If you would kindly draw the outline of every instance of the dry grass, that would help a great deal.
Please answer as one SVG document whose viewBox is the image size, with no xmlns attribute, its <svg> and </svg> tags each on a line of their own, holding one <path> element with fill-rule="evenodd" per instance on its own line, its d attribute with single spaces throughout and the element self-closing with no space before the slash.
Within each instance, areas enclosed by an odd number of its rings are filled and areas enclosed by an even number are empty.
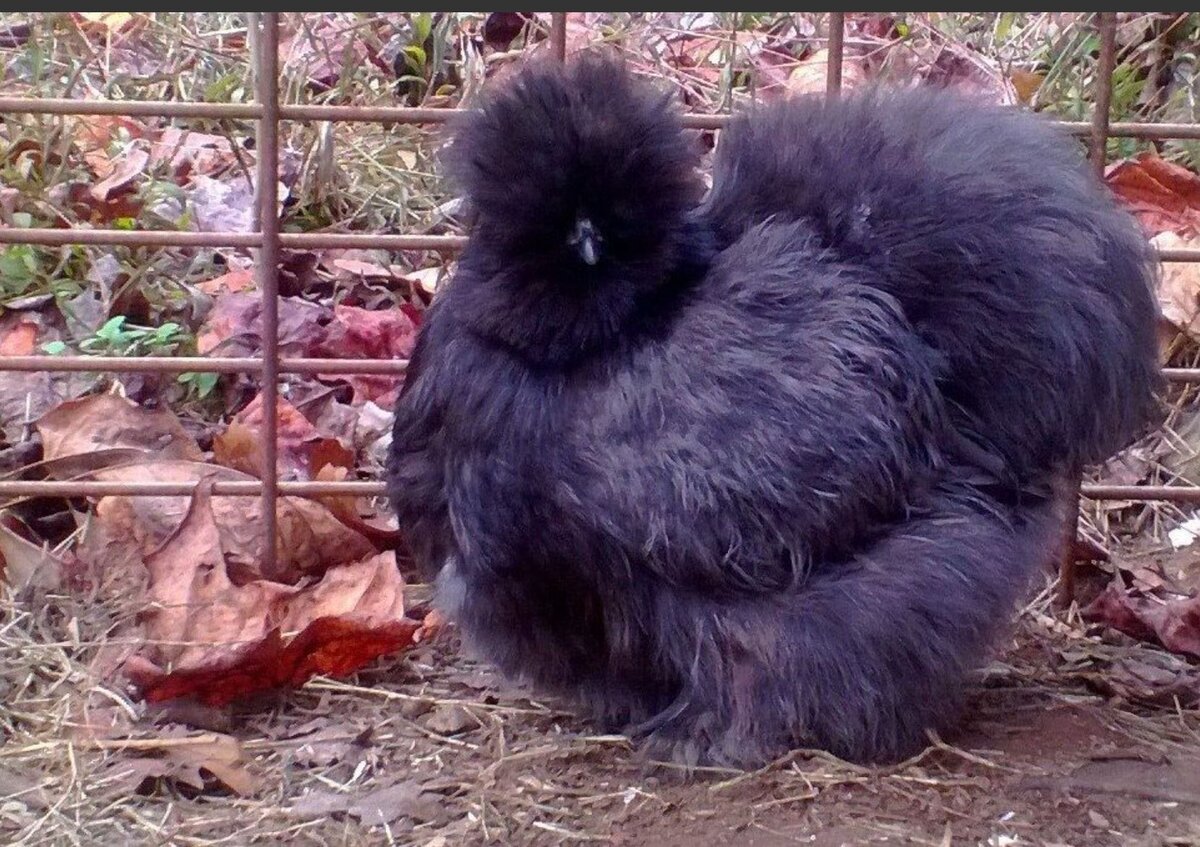
<svg viewBox="0 0 1200 847">
<path fill-rule="evenodd" d="M 0 840 L 20 845 L 154 844 L 323 844 L 610 843 L 617 834 L 768 828 L 802 820 L 819 822 L 847 803 L 861 826 L 918 840 L 949 826 L 981 840 L 1004 828 L 994 821 L 955 814 L 966 796 L 971 807 L 1006 801 L 1032 821 L 1057 826 L 1039 803 L 1015 792 L 1022 781 L 1058 778 L 1099 752 L 1095 741 L 1147 760 L 1193 756 L 1200 741 L 1200 716 L 1167 703 L 1130 705 L 1115 690 L 1130 663 L 1162 668 L 1162 651 L 1101 635 L 1052 613 L 1046 589 L 1024 612 L 1015 646 L 985 673 L 965 735 L 934 744 L 911 761 L 887 768 L 861 768 L 815 752 L 799 751 L 755 772 L 700 771 L 689 779 L 669 765 L 645 762 L 620 737 L 598 736 L 571 715 L 506 685 L 459 654 L 452 636 L 348 681 L 317 679 L 298 691 L 230 713 L 195 708 L 160 711 L 135 701 L 97 669 L 113 645 L 111 616 L 66 597 L 43 596 L 5 604 L 0 628 L 0 732 Z M 202 793 L 174 780 L 148 777 L 141 761 L 171 747 L 207 744 L 213 732 L 236 737 L 257 787 L 245 797 L 229 794 L 211 781 Z M 343 813 L 321 813 L 312 796 L 358 798 L 410 780 L 433 796 L 407 808 L 418 817 L 374 825 Z M 1086 735 L 1066 739 L 1030 727 L 1035 718 L 1060 708 L 1088 712 L 1097 723 Z M 925 809 L 896 820 L 896 808 Z M 1196 673 L 1179 659 L 1175 672 Z M 1028 747 L 1008 743 L 1014 732 Z"/>
</svg>

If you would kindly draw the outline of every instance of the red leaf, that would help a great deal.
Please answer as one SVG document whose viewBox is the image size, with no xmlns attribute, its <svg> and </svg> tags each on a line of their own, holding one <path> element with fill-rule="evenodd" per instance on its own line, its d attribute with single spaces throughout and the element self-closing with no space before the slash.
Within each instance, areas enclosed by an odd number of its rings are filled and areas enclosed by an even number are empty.
<svg viewBox="0 0 1200 847">
<path fill-rule="evenodd" d="M 34 354 L 40 326 L 33 320 L 19 320 L 15 325 L 7 329 L 0 338 L 0 356 L 26 356 Z"/>
<path fill-rule="evenodd" d="M 151 703 L 188 695 L 210 705 L 223 705 L 255 693 L 298 685 L 317 674 L 343 675 L 429 636 L 441 624 L 437 616 L 409 617 L 404 606 L 404 581 L 389 553 L 327 570 L 315 584 L 294 586 L 259 578 L 238 585 L 231 579 L 211 505 L 212 478 L 202 481 L 181 524 L 162 546 L 144 560 L 150 579 L 145 617 L 146 647 L 124 670 Z"/>
<path fill-rule="evenodd" d="M 1106 624 L 1136 639 L 1159 644 L 1173 652 L 1200 657 L 1200 597 L 1165 600 L 1149 595 L 1134 594 L 1117 582 L 1112 582 L 1082 613 L 1085 619 Z"/>
<path fill-rule="evenodd" d="M 334 321 L 328 328 L 328 334 L 323 343 L 322 354 L 329 357 L 351 358 L 404 359 L 410 357 L 416 338 L 418 326 L 405 309 L 370 310 L 339 304 L 334 308 Z M 381 375 L 321 376 L 322 379 L 344 379 L 354 387 L 354 401 L 356 405 L 371 400 L 382 406 L 391 405 L 404 377 L 398 375 Z"/>
<path fill-rule="evenodd" d="M 1195 234 L 1200 231 L 1200 176 L 1181 166 L 1162 159 L 1151 153 L 1144 153 L 1133 159 L 1118 163 L 1110 168 L 1106 176 L 1107 184 L 1130 208 L 1146 229 L 1152 234 L 1167 231 Z"/>
</svg>

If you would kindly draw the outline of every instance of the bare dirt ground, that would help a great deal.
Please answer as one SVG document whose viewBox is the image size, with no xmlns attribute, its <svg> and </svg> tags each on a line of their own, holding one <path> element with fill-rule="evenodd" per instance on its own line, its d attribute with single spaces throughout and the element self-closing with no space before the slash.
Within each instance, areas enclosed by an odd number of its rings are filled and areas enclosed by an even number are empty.
<svg viewBox="0 0 1200 847">
<path fill-rule="evenodd" d="M 800 844 L 1167 845 L 1200 844 L 1200 715 L 1161 697 L 1158 705 L 1134 705 L 1126 698 L 1151 667 L 1175 675 L 1195 670 L 1158 649 L 1086 630 L 1034 606 L 1026 610 L 1009 649 L 982 675 L 962 729 L 912 761 L 890 768 L 859 768 L 819 754 L 800 753 L 755 773 L 703 772 L 687 776 L 674 767 L 648 761 L 619 737 L 601 736 L 556 704 L 538 701 L 461 655 L 452 632 L 348 683 L 318 679 L 296 692 L 233 712 L 187 707 L 145 711 L 81 673 L 65 672 L 53 690 L 74 701 L 57 734 L 20 731 L 21 710 L 35 707 L 32 698 L 10 707 L 17 730 L 0 747 L 0 844 L 398 844 L 431 847 L 483 844 L 548 845 L 588 843 L 664 847 L 737 844 L 760 847 Z M 129 741 L 89 742 L 81 728 L 130 721 Z M 241 748 L 222 753 L 205 740 L 232 736 Z M 162 739 L 176 736 L 181 745 L 163 761 Z M 30 676 L 48 672 L 34 663 Z"/>
</svg>

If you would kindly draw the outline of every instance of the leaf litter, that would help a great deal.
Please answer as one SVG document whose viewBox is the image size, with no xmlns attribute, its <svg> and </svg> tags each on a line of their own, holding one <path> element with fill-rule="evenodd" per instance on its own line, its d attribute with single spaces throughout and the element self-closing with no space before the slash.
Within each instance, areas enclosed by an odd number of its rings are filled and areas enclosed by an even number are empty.
<svg viewBox="0 0 1200 847">
<path fill-rule="evenodd" d="M 1085 620 L 1106 625 L 1133 638 L 1146 641 L 1193 659 L 1200 659 L 1200 581 L 1185 586 L 1146 566 L 1130 563 L 1112 569 L 1111 579 L 1085 602 L 1081 614 Z M 1200 249 L 1200 175 L 1149 152 L 1110 165 L 1104 178 L 1108 186 L 1138 220 L 1153 244 L 1160 249 Z M 1166 331 L 1163 336 L 1168 357 L 1171 349 L 1200 342 L 1200 263 L 1164 262 L 1158 275 L 1157 296 Z M 1138 467 L 1133 482 L 1144 481 L 1153 465 L 1168 470 L 1172 478 L 1188 480 L 1195 457 L 1200 454 L 1200 432 L 1194 412 L 1181 407 L 1173 414 L 1170 428 L 1173 438 L 1168 442 L 1159 435 L 1150 436 L 1159 442 L 1154 449 L 1135 445 L 1109 464 L 1112 469 Z M 1189 523 L 1186 515 L 1165 533 L 1175 539 Z M 1184 700 L 1200 701 L 1200 684 L 1193 682 L 1184 695 Z"/>
<path fill-rule="evenodd" d="M 146 558 L 149 586 L 143 624 L 149 649 L 127 663 L 126 670 L 151 702 L 188 695 L 210 705 L 223 705 L 255 693 L 299 685 L 315 675 L 344 676 L 382 656 L 401 650 L 429 635 L 423 617 L 408 617 L 403 596 L 404 583 L 392 554 L 382 554 L 325 571 L 317 582 L 301 586 L 257 578 L 235 584 L 226 570 L 221 538 L 211 511 L 211 480 L 204 480 L 197 489 L 183 522 L 163 546 Z"/>
<path fill-rule="evenodd" d="M 220 706 L 262 691 L 298 686 L 315 674 L 342 676 L 431 635 L 437 622 L 405 604 L 403 579 L 392 551 L 383 551 L 317 501 L 296 497 L 282 497 L 279 504 L 276 573 L 262 573 L 262 523 L 259 497 L 213 497 L 214 482 L 253 479 L 248 474 L 204 462 L 199 447 L 169 409 L 145 409 L 111 393 L 67 402 L 37 421 L 45 458 L 40 469 L 60 474 L 79 470 L 78 458 L 101 455 L 114 461 L 110 466 L 90 468 L 72 477 L 112 482 L 148 479 L 195 483 L 193 496 L 101 496 L 79 551 L 91 567 L 133 570 L 119 584 L 145 586 L 136 628 L 143 643 L 126 662 L 127 671 L 150 701 L 186 696 Z M 0 548 L 12 569 L 22 561 L 21 584 L 32 581 L 28 561 L 40 555 L 43 570 L 49 574 L 55 561 L 11 531 L 0 532 Z M 324 443 L 300 440 L 305 471 Z M 316 430 L 286 405 L 280 412 L 302 422 L 304 436 Z M 249 408 L 243 420 L 261 425 L 261 413 Z M 319 471 L 329 464 L 330 449 L 325 445 Z M 354 456 L 342 454 L 336 460 L 346 466 Z"/>
<path fill-rule="evenodd" d="M 258 791 L 263 780 L 250 767 L 241 744 L 235 737 L 218 733 L 198 735 L 187 734 L 179 728 L 166 730 L 149 744 L 137 744 L 137 755 L 124 758 L 112 766 L 108 778 L 127 783 L 131 790 L 142 790 L 148 780 L 166 779 L 201 793 L 217 785 L 237 795 L 250 796 Z"/>
</svg>

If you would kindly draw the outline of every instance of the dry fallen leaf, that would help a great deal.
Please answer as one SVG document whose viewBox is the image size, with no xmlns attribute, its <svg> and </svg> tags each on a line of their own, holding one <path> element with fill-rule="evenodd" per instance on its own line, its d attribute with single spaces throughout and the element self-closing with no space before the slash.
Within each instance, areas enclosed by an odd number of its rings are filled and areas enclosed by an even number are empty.
<svg viewBox="0 0 1200 847">
<path fill-rule="evenodd" d="M 282 68 L 303 74 L 309 85 L 319 91 L 334 86 L 345 71 L 370 61 L 370 52 L 365 40 L 357 36 L 359 24 L 344 13 L 326 13 L 313 16 L 303 29 L 293 33 L 284 28 L 279 45 L 279 61 Z"/>
<path fill-rule="evenodd" d="M 71 14 L 76 19 L 82 29 L 93 31 L 103 34 L 111 34 L 123 30 L 137 22 L 142 17 L 139 13 L 123 12 L 76 12 Z"/>
<path fill-rule="evenodd" d="M 345 495 L 326 495 L 315 498 L 321 503 L 342 523 L 360 534 L 382 549 L 396 549 L 402 543 L 403 535 L 399 530 L 376 526 L 368 522 L 360 515 L 356 497 Z M 349 469 L 330 463 L 320 466 L 314 478 L 320 481 L 339 482 L 344 481 L 349 475 Z"/>
<path fill-rule="evenodd" d="M 144 619 L 148 644 L 147 657 L 160 666 L 184 668 L 201 664 L 214 649 L 237 649 L 263 635 L 261 629 L 276 602 L 294 593 L 294 587 L 265 580 L 254 580 L 241 586 L 235 585 L 227 572 L 221 536 L 212 509 L 212 478 L 206 478 L 201 483 L 178 527 L 162 546 L 145 558 L 149 578 Z"/>
<path fill-rule="evenodd" d="M 468 710 L 457 704 L 448 704 L 440 707 L 434 711 L 423 721 L 423 725 L 428 729 L 441 735 L 452 736 L 480 726 L 479 721 Z"/>
<path fill-rule="evenodd" d="M 308 767 L 316 766 L 325 767 L 340 762 L 354 764 L 361 760 L 371 747 L 373 730 L 371 726 L 350 726 L 339 721 L 336 717 L 330 718 L 322 717 L 288 730 L 288 741 L 296 745 L 290 755 L 298 764 Z"/>
<path fill-rule="evenodd" d="M 419 312 L 407 306 L 379 310 L 367 309 L 339 304 L 331 311 L 294 297 L 283 297 L 279 303 L 279 342 L 281 355 L 323 358 L 371 358 L 406 359 L 411 354 L 418 328 Z M 257 291 L 220 295 L 197 337 L 198 352 L 235 356 L 261 355 L 262 299 Z M 403 380 L 400 375 L 338 375 L 320 376 L 324 380 L 349 382 L 353 388 L 355 405 L 370 400 L 390 406 Z"/>
<path fill-rule="evenodd" d="M 400 593 L 403 582 L 392 559 L 375 556 L 376 548 L 315 501 L 285 496 L 278 501 L 277 569 L 263 574 L 261 500 L 255 497 L 210 497 L 213 480 L 246 481 L 250 476 L 198 461 L 151 459 L 134 448 L 108 445 L 152 443 L 163 455 L 200 453 L 168 412 L 147 412 L 117 397 L 105 395 L 65 406 L 42 421 L 49 460 L 43 467 L 62 471 L 100 456 L 127 463 L 93 469 L 87 477 L 101 481 L 201 482 L 200 507 L 186 496 L 100 498 L 86 540 L 92 566 L 107 577 L 105 583 L 147 598 L 147 647 L 125 665 L 151 700 L 195 694 L 206 703 L 224 703 L 256 691 L 300 683 L 315 673 L 345 673 L 432 630 L 421 621 L 405 618 Z M 299 582 L 325 574 L 315 585 Z M 320 440 L 306 444 L 320 453 Z"/>
<path fill-rule="evenodd" d="M 339 439 L 330 437 L 321 437 L 306 444 L 305 454 L 308 461 L 308 466 L 306 470 L 306 477 L 310 479 L 318 479 L 321 470 L 332 467 L 344 470 L 348 473 L 354 466 L 354 453 L 342 443 Z"/>
<path fill-rule="evenodd" d="M 19 443 L 28 437 L 26 430 L 39 416 L 71 397 L 77 396 L 95 386 L 96 378 L 94 374 L 69 374 L 44 371 L 38 372 L 0 371 L 0 414 L 4 435 L 10 443 Z"/>
<path fill-rule="evenodd" d="M 114 196 L 130 190 L 137 179 L 145 174 L 151 157 L 146 150 L 139 148 L 131 148 L 119 159 L 111 162 L 111 171 L 88 190 L 91 195 L 98 203 L 109 203 Z"/>
<path fill-rule="evenodd" d="M 329 261 L 328 266 L 336 273 L 347 278 L 380 279 L 391 279 L 394 275 L 391 269 L 375 263 L 349 258 L 337 258 Z"/>
<path fill-rule="evenodd" d="M 211 479 L 202 480 L 178 529 L 145 561 L 150 578 L 144 622 L 147 648 L 140 656 L 126 663 L 125 670 L 151 703 L 186 695 L 212 705 L 222 705 L 258 692 L 299 685 L 315 674 L 345 675 L 384 655 L 400 650 L 426 638 L 437 625 L 436 617 L 427 621 L 405 616 L 404 583 L 390 553 L 330 569 L 314 585 L 292 586 L 261 579 L 235 585 L 226 567 L 221 538 L 212 509 Z"/>
<path fill-rule="evenodd" d="M 213 463 L 261 478 L 264 464 L 265 464 L 262 441 L 259 430 L 234 421 L 224 431 L 213 437 Z"/>
<path fill-rule="evenodd" d="M 3 369 L 0 357 L 0 426 L 9 444 L 16 444 L 28 439 L 33 423 L 41 416 L 55 408 L 65 400 L 78 396 L 91 388 L 97 381 L 98 375 L 44 371 L 16 371 Z M 55 338 L 35 316 L 29 313 L 11 310 L 0 316 L 0 356 L 36 354 L 36 345 Z"/>
<path fill-rule="evenodd" d="M 195 440 L 184 430 L 177 417 L 167 408 L 147 409 L 114 394 L 105 393 L 65 402 L 41 417 L 36 424 L 43 443 L 43 455 L 46 460 L 55 460 L 115 448 L 134 450 L 162 459 L 201 460 L 202 454 Z"/>
<path fill-rule="evenodd" d="M 40 327 L 37 321 L 30 319 L 18 319 L 15 324 L 4 328 L 3 333 L 0 337 L 0 356 L 26 356 L 35 354 Z"/>
<path fill-rule="evenodd" d="M 437 290 L 440 282 L 444 276 L 443 268 L 437 267 L 431 267 L 410 272 L 405 275 L 405 279 L 418 287 L 426 293 L 432 296 Z"/>
<path fill-rule="evenodd" d="M 784 85 L 787 92 L 792 95 L 809 94 L 826 94 L 828 79 L 828 51 L 823 48 L 815 51 L 809 56 L 799 62 L 789 74 Z M 853 61 L 845 61 L 842 68 L 842 90 L 852 90 L 864 82 L 865 74 L 861 65 Z"/>
<path fill-rule="evenodd" d="M 1011 105 L 1017 100 L 1018 94 L 1012 82 L 1001 70 L 993 59 L 965 44 L 947 41 L 933 41 L 928 46 L 936 53 L 921 57 L 919 76 L 928 84 L 950 87 L 999 104 Z"/>
<path fill-rule="evenodd" d="M 1106 177 L 1107 184 L 1129 207 L 1149 233 L 1168 231 L 1194 235 L 1200 233 L 1200 176 L 1180 165 L 1162 159 L 1151 153 L 1144 153 L 1135 158 L 1117 163 L 1109 168 Z"/>
<path fill-rule="evenodd" d="M 409 818 L 418 823 L 436 820 L 442 812 L 443 802 L 438 794 L 424 790 L 422 785 L 414 781 L 408 780 L 361 795 L 331 792 L 322 789 L 307 791 L 288 810 L 291 814 L 304 818 L 323 818 L 337 813 L 347 814 L 359 819 L 364 825 L 378 825 L 389 824 L 402 818 Z"/>
<path fill-rule="evenodd" d="M 354 466 L 354 453 L 337 439 L 323 435 L 297 408 L 280 397 L 277 406 L 277 474 L 284 479 L 314 479 L 313 471 L 328 464 L 349 468 Z M 214 462 L 259 477 L 263 466 L 263 437 L 262 396 L 258 395 L 230 424 L 224 432 L 215 436 L 213 444 Z"/>
<path fill-rule="evenodd" d="M 1164 707 L 1173 710 L 1179 708 L 1195 708 L 1200 701 L 1200 670 L 1183 657 L 1154 648 L 1136 651 L 1131 655 L 1107 665 L 1100 671 L 1087 675 L 1089 683 L 1104 694 L 1133 702 Z"/>
<path fill-rule="evenodd" d="M 1183 262 L 1165 262 L 1162 267 L 1158 290 L 1158 299 L 1163 317 L 1177 329 L 1192 335 L 1200 335 L 1200 327 L 1196 326 L 1196 319 L 1200 309 L 1200 264 Z M 1172 232 L 1162 232 L 1151 239 L 1155 246 L 1163 249 L 1194 248 L 1200 246 L 1200 239 L 1185 239 Z"/>
<path fill-rule="evenodd" d="M 410 355 L 415 342 L 417 328 L 414 322 L 403 309 L 370 310 L 341 304 L 334 307 L 333 319 L 323 343 L 328 355 L 339 355 L 350 358 L 405 358 Z"/>
<path fill-rule="evenodd" d="M 262 299 L 259 292 L 229 293 L 218 297 L 197 337 L 197 349 L 203 355 L 219 351 L 220 355 L 235 356 L 261 355 L 262 319 Z M 279 300 L 279 348 L 282 356 L 311 356 L 321 345 L 325 336 L 324 325 L 331 320 L 331 310 L 296 298 L 284 297 Z"/>
<path fill-rule="evenodd" d="M 1020 102 L 1024 104 L 1030 104 L 1046 77 L 1045 73 L 1020 70 L 1013 70 L 1010 74 L 1010 81 Z"/>
<path fill-rule="evenodd" d="M 334 310 L 334 320 L 327 328 L 327 334 L 321 346 L 320 356 L 351 358 L 405 359 L 410 356 L 415 342 L 418 326 L 406 311 L 398 308 L 379 310 L 371 310 L 338 304 Z M 391 405 L 403 381 L 401 375 L 331 375 L 320 377 L 324 379 L 349 381 L 354 390 L 354 405 L 372 401 L 382 405 Z"/>
<path fill-rule="evenodd" d="M 367 825 L 382 825 L 407 817 L 418 823 L 436 820 L 441 813 L 443 804 L 440 796 L 431 792 L 424 791 L 421 785 L 413 781 L 405 781 L 370 793 L 354 801 L 347 809 L 348 813 Z"/>
<path fill-rule="evenodd" d="M 115 140 L 125 137 L 133 139 L 145 137 L 151 125 L 145 121 L 125 116 L 111 115 L 74 116 L 73 135 L 76 144 L 85 152 L 105 149 Z"/>
<path fill-rule="evenodd" d="M 252 232 L 255 226 L 256 217 L 253 186 L 244 179 L 223 181 L 201 174 L 196 174 L 186 190 L 194 216 L 195 229 L 202 232 Z M 286 197 L 286 188 L 282 188 L 281 197 Z"/>
<path fill-rule="evenodd" d="M 1165 599 L 1149 594 L 1131 592 L 1115 580 L 1082 612 L 1085 619 L 1108 625 L 1136 639 L 1160 644 L 1170 651 L 1200 658 L 1200 597 Z"/>
<path fill-rule="evenodd" d="M 168 126 L 150 146 L 150 162 L 151 168 L 167 161 L 175 180 L 181 182 L 193 174 L 210 176 L 235 164 L 238 157 L 227 137 Z"/>
<path fill-rule="evenodd" d="M 377 551 L 366 538 L 342 524 L 322 504 L 301 497 L 281 497 L 278 504 L 277 569 L 275 573 L 261 573 L 263 543 L 261 498 L 249 496 L 216 496 L 211 503 L 226 559 L 240 580 L 264 578 L 291 584 L 308 574 L 319 574 L 332 567 L 361 559 Z M 189 498 L 182 496 L 112 496 L 101 498 L 96 507 L 97 530 L 103 537 L 96 542 L 98 551 L 115 544 L 114 554 L 132 546 L 144 556 L 162 545 L 175 530 L 188 510 Z M 154 460 L 102 469 L 90 476 L 98 481 L 127 482 L 148 480 L 194 483 L 208 475 L 219 481 L 252 481 L 256 478 L 233 470 L 197 462 Z M 99 552 L 95 553 L 106 561 L 109 557 Z M 126 557 L 113 555 L 118 562 Z"/>
<path fill-rule="evenodd" d="M 115 191 L 107 195 L 105 199 L 99 199 L 92 192 L 92 184 L 88 182 L 72 181 L 52 186 L 47 192 L 47 199 L 56 207 L 65 209 L 82 221 L 95 225 L 107 225 L 120 219 L 133 219 L 139 217 L 143 209 L 141 200 L 136 192 L 128 191 Z"/>
<path fill-rule="evenodd" d="M 113 140 L 118 138 L 122 132 L 131 138 L 143 137 L 148 129 L 146 124 L 125 116 L 95 115 L 93 116 L 73 116 L 69 125 L 75 144 L 86 155 L 104 151 Z"/>
<path fill-rule="evenodd" d="M 237 269 L 210 280 L 203 281 L 197 284 L 197 288 L 207 294 L 215 296 L 228 293 L 246 292 L 255 288 L 254 271 L 251 269 Z"/>
<path fill-rule="evenodd" d="M 231 736 L 218 733 L 206 733 L 202 735 L 177 735 L 167 733 L 149 749 L 153 756 L 139 756 L 121 761 L 113 767 L 123 772 L 113 776 L 124 776 L 134 783 L 133 788 L 148 778 L 167 778 L 199 791 L 207 789 L 206 773 L 231 792 L 247 797 L 258 791 L 261 781 L 248 767 L 245 753 L 239 741 Z M 138 751 L 145 751 L 146 747 L 140 743 Z"/>
<path fill-rule="evenodd" d="M 0 511 L 0 584 L 6 584 L 15 589 L 19 590 L 31 585 L 43 588 L 55 588 L 61 585 L 66 568 L 64 560 L 52 553 L 44 543 L 39 544 L 29 540 L 32 535 L 18 518 L 4 511 Z"/>
</svg>

